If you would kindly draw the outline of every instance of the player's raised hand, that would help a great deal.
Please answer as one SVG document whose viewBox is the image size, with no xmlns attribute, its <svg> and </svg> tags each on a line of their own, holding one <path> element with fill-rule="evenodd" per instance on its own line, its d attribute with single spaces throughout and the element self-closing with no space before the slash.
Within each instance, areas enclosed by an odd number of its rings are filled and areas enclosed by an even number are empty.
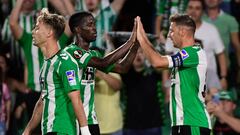
<svg viewBox="0 0 240 135">
<path fill-rule="evenodd" d="M 134 24 L 131 36 L 130 36 L 129 40 L 133 42 L 133 44 L 136 40 L 137 34 L 137 22 L 135 18 L 134 20 Z"/>
</svg>

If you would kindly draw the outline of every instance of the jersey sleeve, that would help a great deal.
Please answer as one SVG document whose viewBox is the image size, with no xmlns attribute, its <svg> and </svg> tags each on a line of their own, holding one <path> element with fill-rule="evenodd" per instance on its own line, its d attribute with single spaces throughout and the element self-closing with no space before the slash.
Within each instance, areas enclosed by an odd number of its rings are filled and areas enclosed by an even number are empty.
<svg viewBox="0 0 240 135">
<path fill-rule="evenodd" d="M 68 93 L 75 90 L 80 90 L 81 86 L 80 83 L 79 68 L 77 63 L 71 56 L 67 55 L 66 56 L 65 54 L 61 56 L 63 57 L 61 63 L 62 61 L 59 71 L 59 75 L 60 75 L 63 82 L 63 85 L 66 92 Z"/>
<path fill-rule="evenodd" d="M 170 56 L 166 56 L 168 60 L 169 64 L 169 68 L 176 67 L 193 67 L 197 65 L 198 63 L 198 59 L 197 54 L 187 52 L 187 51 L 183 49 L 184 50 L 179 51 L 177 54 Z"/>
</svg>

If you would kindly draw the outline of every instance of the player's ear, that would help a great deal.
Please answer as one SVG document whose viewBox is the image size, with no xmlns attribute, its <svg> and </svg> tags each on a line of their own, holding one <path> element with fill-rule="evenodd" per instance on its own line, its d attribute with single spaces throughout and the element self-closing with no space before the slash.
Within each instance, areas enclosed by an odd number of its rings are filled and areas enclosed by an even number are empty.
<svg viewBox="0 0 240 135">
<path fill-rule="evenodd" d="M 50 28 L 47 34 L 47 37 L 49 37 L 53 35 L 54 35 L 54 31 L 51 29 Z"/>
<path fill-rule="evenodd" d="M 81 30 L 80 27 L 75 27 L 74 30 L 76 33 L 80 33 Z"/>
</svg>

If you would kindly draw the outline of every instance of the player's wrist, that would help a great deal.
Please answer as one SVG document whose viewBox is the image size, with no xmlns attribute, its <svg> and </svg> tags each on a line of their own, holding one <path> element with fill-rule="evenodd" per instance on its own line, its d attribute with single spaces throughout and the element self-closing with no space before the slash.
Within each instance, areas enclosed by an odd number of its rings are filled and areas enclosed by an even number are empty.
<svg viewBox="0 0 240 135">
<path fill-rule="evenodd" d="M 81 134 L 84 135 L 91 135 L 91 134 L 89 130 L 88 126 L 83 126 L 85 127 L 80 127 Z"/>
</svg>

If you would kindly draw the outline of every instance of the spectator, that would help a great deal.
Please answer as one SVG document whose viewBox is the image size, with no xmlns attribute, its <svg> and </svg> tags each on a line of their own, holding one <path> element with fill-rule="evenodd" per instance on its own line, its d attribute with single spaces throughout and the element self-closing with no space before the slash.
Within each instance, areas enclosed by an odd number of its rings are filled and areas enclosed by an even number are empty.
<svg viewBox="0 0 240 135">
<path fill-rule="evenodd" d="M 8 130 L 9 130 L 10 115 L 11 107 L 11 101 L 10 92 L 8 87 L 6 83 L 5 77 L 7 69 L 7 59 L 5 55 L 4 54 L 0 54 L 0 133 L 1 135 L 5 135 L 7 131 Z"/>
<path fill-rule="evenodd" d="M 214 122 L 213 129 L 213 134 L 216 135 L 238 135 L 240 132 L 240 128 L 239 123 L 240 125 L 240 119 L 233 115 L 236 108 L 236 98 L 235 100 L 233 91 L 220 91 L 218 95 L 219 100 L 215 100 L 215 102 L 211 101 L 207 104 L 208 111 L 215 117 L 216 117 L 216 121 Z"/>
<path fill-rule="evenodd" d="M 227 71 L 226 56 L 224 50 L 224 46 L 218 31 L 215 27 L 215 26 L 202 20 L 203 8 L 204 6 L 203 1 L 199 0 L 189 0 L 187 7 L 186 13 L 192 17 L 196 24 L 196 25 L 195 39 L 197 39 L 201 41 L 203 48 L 206 52 L 208 65 L 212 65 L 207 67 L 207 77 L 206 81 L 208 90 L 210 90 L 210 92 L 213 95 L 218 92 L 218 90 L 227 88 L 227 82 L 226 78 L 221 78 L 221 83 L 220 85 L 220 80 L 218 76 L 217 65 L 217 61 L 218 62 L 220 71 L 219 71 L 221 76 L 227 76 Z M 216 63 L 215 55 L 217 59 Z"/>
<path fill-rule="evenodd" d="M 188 2 L 188 0 L 171 0 L 173 1 L 165 0 L 156 0 L 156 8 L 157 12 L 156 25 L 156 34 L 159 35 L 161 31 L 166 38 L 170 24 L 169 21 L 169 17 L 174 14 L 179 13 L 184 13 Z"/>
<path fill-rule="evenodd" d="M 132 66 L 127 74 L 122 74 L 122 79 L 124 84 L 123 93 L 125 101 L 124 121 L 124 131 L 123 135 L 161 135 L 162 133 L 161 128 L 163 124 L 164 110 L 164 99 L 163 92 L 161 88 L 161 75 L 154 69 L 152 73 L 146 72 L 149 70 L 145 66 L 144 61 L 145 63 L 145 57 L 141 49 L 139 49 L 136 57 L 134 61 Z"/>
<path fill-rule="evenodd" d="M 122 135 L 123 120 L 122 111 L 120 105 L 120 91 L 122 87 L 122 83 L 120 75 L 116 73 L 110 73 L 106 74 L 98 70 L 97 70 L 95 74 L 96 75 L 95 96 L 95 103 L 96 111 L 98 118 L 100 130 L 101 135 Z"/>
<path fill-rule="evenodd" d="M 215 25 L 217 28 L 223 41 L 225 48 L 226 51 L 225 51 L 227 58 L 228 72 L 229 72 L 228 76 L 222 76 L 220 73 L 220 78 L 227 78 L 230 87 L 236 86 L 236 71 L 232 70 L 233 69 L 236 67 L 238 67 L 236 70 L 239 70 L 240 64 L 240 50 L 239 31 L 239 25 L 234 17 L 226 13 L 222 10 L 220 8 L 221 0 L 205 0 L 206 8 L 206 13 L 203 17 L 204 20 Z M 230 64 L 230 57 L 229 53 L 230 47 L 232 45 L 235 51 L 235 55 L 237 56 L 237 62 L 236 66 L 235 65 L 231 65 L 231 67 L 229 67 L 232 62 Z"/>
</svg>

